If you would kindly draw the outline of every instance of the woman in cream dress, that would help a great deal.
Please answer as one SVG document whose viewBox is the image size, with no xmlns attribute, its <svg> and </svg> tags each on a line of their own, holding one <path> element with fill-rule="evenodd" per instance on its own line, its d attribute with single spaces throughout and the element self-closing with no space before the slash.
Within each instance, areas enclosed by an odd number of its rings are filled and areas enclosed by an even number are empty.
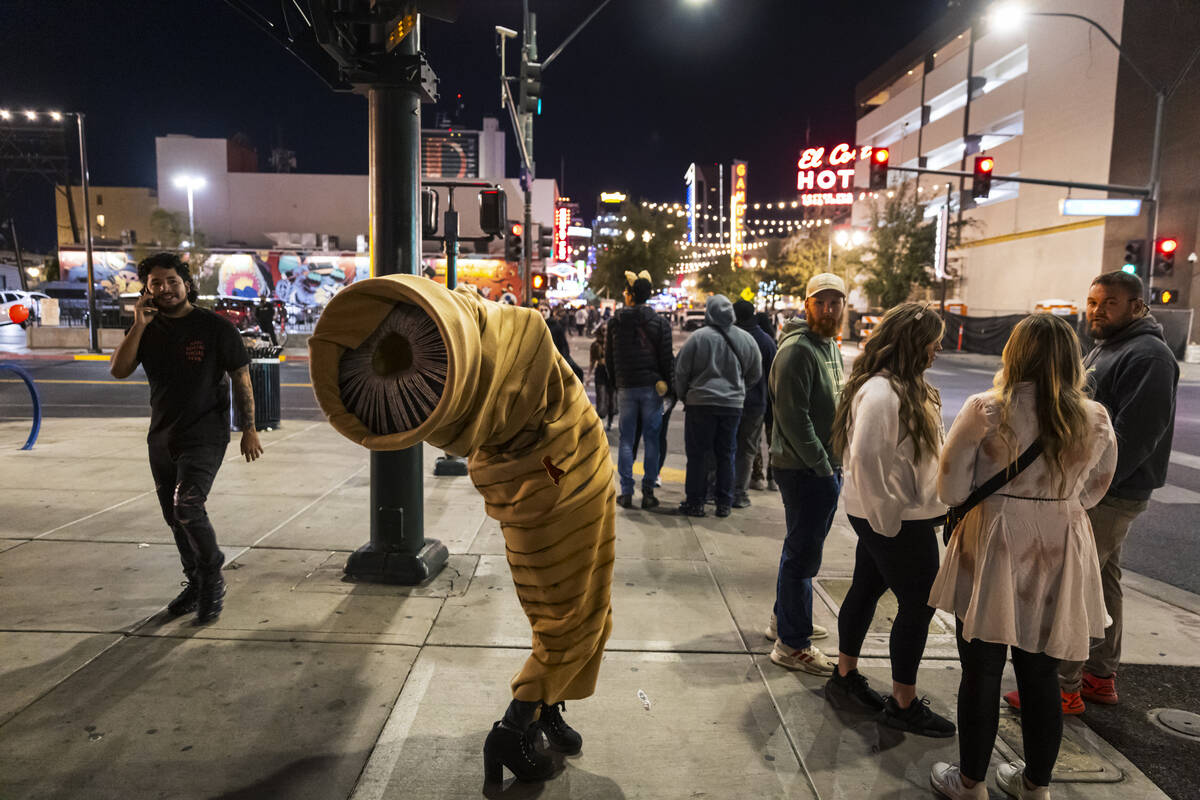
<svg viewBox="0 0 1200 800">
<path fill-rule="evenodd" d="M 1009 647 L 1021 697 L 1023 738 L 1027 764 L 1002 765 L 997 772 L 998 787 L 1016 798 L 1048 798 L 1050 777 L 1062 736 L 1061 698 L 1057 678 L 1058 661 L 1087 659 L 1090 638 L 1103 638 L 1105 612 L 1097 554 L 1086 510 L 1105 494 L 1115 469 L 1116 443 L 1106 409 L 1084 396 L 1084 375 L 1078 338 L 1068 324 L 1049 314 L 1034 314 L 1016 326 L 1003 352 L 1003 365 L 992 390 L 969 398 L 951 427 L 942 454 L 938 482 L 939 498 L 948 505 L 963 504 L 973 489 L 1007 467 L 1038 438 L 1044 451 L 1031 465 L 966 515 L 953 534 L 930 596 L 930 604 L 956 615 L 962 672 L 958 708 L 961 765 L 934 764 L 930 782 L 940 795 L 951 798 L 987 798 L 984 780 L 998 727 L 1001 678 Z"/>
</svg>

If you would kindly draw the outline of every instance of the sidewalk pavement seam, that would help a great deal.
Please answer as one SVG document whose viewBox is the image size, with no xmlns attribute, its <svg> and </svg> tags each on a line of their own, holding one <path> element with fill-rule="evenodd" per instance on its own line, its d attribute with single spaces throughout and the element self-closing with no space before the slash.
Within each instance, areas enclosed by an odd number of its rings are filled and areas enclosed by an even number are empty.
<svg viewBox="0 0 1200 800">
<path fill-rule="evenodd" d="M 393 705 L 350 794 L 350 800 L 379 800 L 387 790 L 424 697 L 427 692 L 435 671 L 433 663 L 424 657 L 424 645 L 401 685 Z M 405 699 L 405 691 L 412 685 L 419 696 Z"/>
</svg>

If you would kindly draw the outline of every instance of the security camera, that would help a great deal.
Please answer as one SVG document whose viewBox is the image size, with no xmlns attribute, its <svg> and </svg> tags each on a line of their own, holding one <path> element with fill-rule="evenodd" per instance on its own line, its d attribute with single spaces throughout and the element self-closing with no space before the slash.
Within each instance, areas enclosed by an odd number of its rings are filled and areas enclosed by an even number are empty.
<svg viewBox="0 0 1200 800">
<path fill-rule="evenodd" d="M 1196 252 L 1191 252 L 1187 258 L 1187 261 L 1194 264 L 1198 261 L 1198 257 Z"/>
<path fill-rule="evenodd" d="M 495 28 L 496 33 L 503 38 L 515 38 L 518 34 L 518 32 L 512 29 L 502 26 L 497 25 Z"/>
</svg>

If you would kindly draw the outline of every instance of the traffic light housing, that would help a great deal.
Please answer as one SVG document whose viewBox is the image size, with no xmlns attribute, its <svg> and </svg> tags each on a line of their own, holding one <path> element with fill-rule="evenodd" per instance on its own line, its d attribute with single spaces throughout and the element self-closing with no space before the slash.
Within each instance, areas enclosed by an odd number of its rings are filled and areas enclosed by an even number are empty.
<svg viewBox="0 0 1200 800">
<path fill-rule="evenodd" d="M 520 262 L 523 260 L 523 244 L 522 240 L 523 228 L 523 224 L 516 222 L 512 222 L 509 226 L 505 240 L 505 254 L 506 260 Z"/>
<path fill-rule="evenodd" d="M 520 71 L 519 109 L 521 113 L 530 114 L 541 114 L 541 84 L 542 64 L 530 61 L 523 53 Z"/>
<path fill-rule="evenodd" d="M 1175 255 L 1178 248 L 1178 240 L 1169 237 L 1157 239 L 1154 255 L 1152 274 L 1156 276 L 1167 276 L 1173 273 Z"/>
<path fill-rule="evenodd" d="M 980 199 L 987 198 L 990 192 L 993 171 L 995 163 L 993 158 L 989 156 L 977 156 L 974 160 L 974 170 L 971 194 L 972 199 Z"/>
<path fill-rule="evenodd" d="M 543 260 L 548 261 L 553 258 L 553 232 L 544 230 L 540 233 L 539 242 L 539 255 Z"/>
<path fill-rule="evenodd" d="M 507 219 L 506 195 L 503 189 L 497 188 L 482 189 L 479 194 L 479 211 L 480 227 L 483 232 L 491 236 L 504 236 Z"/>
<path fill-rule="evenodd" d="M 1128 240 L 1125 245 L 1124 260 L 1121 269 L 1128 274 L 1139 275 L 1145 262 L 1145 239 Z"/>
<path fill-rule="evenodd" d="M 891 152 L 886 148 L 876 148 L 872 151 L 869 163 L 869 189 L 874 190 L 886 189 L 887 184 L 888 164 Z"/>
<path fill-rule="evenodd" d="M 530 281 L 532 299 L 535 305 L 545 299 L 547 286 L 547 278 L 545 274 L 541 272 L 531 272 Z"/>
<path fill-rule="evenodd" d="M 1179 294 L 1177 290 L 1164 288 L 1162 289 L 1157 288 L 1152 290 L 1151 295 L 1151 305 L 1173 305 L 1179 303 Z"/>
</svg>

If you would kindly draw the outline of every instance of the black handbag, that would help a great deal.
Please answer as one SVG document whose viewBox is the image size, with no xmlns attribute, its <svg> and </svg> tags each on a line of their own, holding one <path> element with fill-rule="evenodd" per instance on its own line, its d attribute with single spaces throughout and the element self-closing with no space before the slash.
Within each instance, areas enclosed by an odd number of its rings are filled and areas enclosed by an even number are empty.
<svg viewBox="0 0 1200 800">
<path fill-rule="evenodd" d="M 973 491 L 962 504 L 949 507 L 946 514 L 943 532 L 943 542 L 948 545 L 953 532 L 968 512 L 989 496 L 993 494 L 1021 473 L 1042 454 L 1043 449 L 1040 439 L 1033 442 L 1014 462 Z"/>
</svg>

